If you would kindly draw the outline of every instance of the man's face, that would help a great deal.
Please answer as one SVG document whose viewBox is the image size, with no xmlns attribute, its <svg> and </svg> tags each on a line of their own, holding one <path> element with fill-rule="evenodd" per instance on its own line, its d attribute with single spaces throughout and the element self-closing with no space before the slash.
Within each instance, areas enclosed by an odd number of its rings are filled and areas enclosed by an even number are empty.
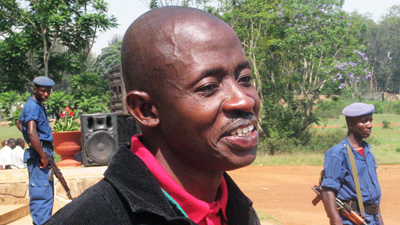
<svg viewBox="0 0 400 225">
<path fill-rule="evenodd" d="M 19 145 L 21 148 L 25 148 L 25 142 L 23 141 L 22 140 L 19 144 Z"/>
<path fill-rule="evenodd" d="M 16 147 L 16 143 L 15 140 L 10 140 L 12 141 L 8 141 L 8 146 L 12 149 L 14 149 Z"/>
<path fill-rule="evenodd" d="M 372 119 L 372 114 L 368 114 L 363 116 L 357 117 L 352 118 L 352 133 L 356 138 L 360 138 L 361 139 L 369 137 L 371 133 L 372 127 L 373 127 L 372 124 L 373 117 Z"/>
<path fill-rule="evenodd" d="M 163 91 L 159 98 L 154 99 L 160 118 L 160 128 L 173 154 L 180 158 L 180 162 L 204 170 L 231 170 L 251 164 L 255 158 L 259 136 L 256 130 L 258 113 L 260 108 L 260 100 L 256 89 L 252 83 L 251 68 L 248 60 L 237 37 L 227 25 L 210 26 L 204 27 L 195 25 L 186 26 L 181 29 L 176 29 L 173 38 L 175 50 L 168 67 L 168 71 L 162 87 Z"/>
<path fill-rule="evenodd" d="M 49 95 L 50 97 L 51 91 L 51 87 L 37 86 L 35 86 L 34 89 L 34 94 L 37 101 L 41 103 L 48 100 Z"/>
</svg>

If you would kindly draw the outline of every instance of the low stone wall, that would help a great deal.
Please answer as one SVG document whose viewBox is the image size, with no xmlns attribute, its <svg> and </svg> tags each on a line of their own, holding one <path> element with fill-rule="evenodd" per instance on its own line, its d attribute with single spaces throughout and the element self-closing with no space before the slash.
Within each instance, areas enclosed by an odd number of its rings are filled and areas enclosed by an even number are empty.
<svg viewBox="0 0 400 225">
<path fill-rule="evenodd" d="M 0 204 L 3 205 L 24 204 L 29 202 L 28 179 L 28 171 L 25 169 L 17 169 L 15 170 L 0 170 Z"/>
<path fill-rule="evenodd" d="M 21 204 L 29 204 L 29 191 L 28 186 L 29 182 L 27 169 L 16 169 L 14 170 L 0 170 L 0 204 L 4 205 Z M 99 167 L 64 167 L 60 168 L 71 191 L 71 195 L 75 198 L 84 192 L 85 190 L 93 185 L 103 178 L 103 174 L 107 167 L 108 166 L 101 166 Z M 55 191 L 53 213 L 57 211 L 65 205 L 70 202 L 63 187 L 56 177 L 54 177 L 54 181 L 55 185 L 54 189 Z"/>
</svg>

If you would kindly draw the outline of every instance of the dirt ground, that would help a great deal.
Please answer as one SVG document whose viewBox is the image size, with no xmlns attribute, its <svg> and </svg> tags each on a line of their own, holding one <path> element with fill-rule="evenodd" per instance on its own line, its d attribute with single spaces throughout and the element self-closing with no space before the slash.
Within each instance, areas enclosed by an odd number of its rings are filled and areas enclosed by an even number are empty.
<svg viewBox="0 0 400 225">
<path fill-rule="evenodd" d="M 279 222 L 263 221 L 262 225 L 318 225 L 329 224 L 321 201 L 316 207 L 312 205 L 311 200 L 316 196 L 311 187 L 318 183 L 319 174 L 323 166 L 251 166 L 239 170 L 228 172 L 247 196 L 251 198 L 257 211 L 262 211 L 267 214 L 273 216 Z M 381 186 L 382 192 L 381 210 L 385 224 L 392 225 L 399 224 L 400 218 L 400 165 L 382 165 L 378 167 L 378 178 Z"/>
</svg>

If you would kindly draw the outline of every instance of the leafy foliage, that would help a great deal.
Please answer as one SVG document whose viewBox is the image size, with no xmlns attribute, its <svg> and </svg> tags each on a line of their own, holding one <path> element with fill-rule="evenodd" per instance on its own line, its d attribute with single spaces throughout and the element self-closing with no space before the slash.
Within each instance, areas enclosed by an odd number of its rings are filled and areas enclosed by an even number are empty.
<svg viewBox="0 0 400 225">
<path fill-rule="evenodd" d="M 364 53 L 365 48 L 363 40 L 366 29 L 364 24 L 351 18 L 341 9 L 343 2 L 332 0 L 313 0 L 267 1 L 256 0 L 232 3 L 224 13 L 222 17 L 231 24 L 242 41 L 249 59 L 252 64 L 256 84 L 262 98 L 263 108 L 261 118 L 261 125 L 263 129 L 265 138 L 294 138 L 294 144 L 303 144 L 310 140 L 308 125 L 320 121 L 314 112 L 315 102 L 317 102 L 321 93 L 329 95 L 339 93 L 342 86 L 352 92 L 358 88 L 356 84 L 369 78 L 369 66 Z"/>
<path fill-rule="evenodd" d="M 56 82 L 60 81 L 65 72 L 73 73 L 81 70 L 88 55 L 99 32 L 102 32 L 117 26 L 115 16 L 107 16 L 107 3 L 103 0 L 91 0 L 75 1 L 53 0 L 30 0 L 22 2 L 15 0 L 7 0 L 5 1 L 0 1 L 0 22 L 0 36 L 2 36 L 0 43 L 0 57 L 5 60 L 0 60 L 0 73 L 5 75 L 0 84 L 9 84 L 9 88 L 18 89 L 32 79 L 32 77 L 41 74 L 47 76 L 51 76 Z M 25 7 L 22 3 L 28 4 Z"/>
<path fill-rule="evenodd" d="M 395 5 L 389 9 L 387 14 L 383 16 L 381 20 L 377 23 L 376 23 L 370 19 L 357 15 L 355 16 L 361 17 L 368 25 L 368 31 L 367 35 L 368 39 L 368 49 L 367 54 L 370 59 L 370 63 L 373 69 L 373 76 L 372 91 L 385 91 L 393 93 L 400 93 L 400 5 Z"/>
<path fill-rule="evenodd" d="M 25 94 L 21 95 L 16 91 L 10 91 L 8 92 L 4 92 L 0 93 L 0 113 L 3 117 L 6 120 L 11 121 L 11 125 L 15 125 L 16 124 L 16 120 L 19 120 L 19 117 L 22 111 L 22 106 L 24 102 L 24 100 L 25 102 L 29 96 L 30 98 L 30 94 L 27 91 Z"/>
<path fill-rule="evenodd" d="M 97 113 L 104 112 L 108 110 L 110 101 L 109 96 L 108 80 L 104 80 L 99 76 L 90 72 L 87 72 L 72 76 L 70 83 L 72 99 L 71 104 L 74 108 L 79 109 L 78 114 L 85 113 Z"/>
<path fill-rule="evenodd" d="M 383 129 L 387 129 L 390 128 L 390 122 L 386 120 L 384 120 L 382 121 L 383 127 Z"/>
<path fill-rule="evenodd" d="M 78 104 L 78 108 L 81 110 L 78 112 L 83 113 L 104 113 L 108 111 L 109 109 L 109 95 L 105 95 L 100 97 L 98 96 L 94 96 L 87 98 L 83 98 Z"/>
<path fill-rule="evenodd" d="M 108 71 L 115 66 L 121 64 L 121 53 L 120 55 L 122 41 L 118 41 L 117 43 L 109 45 L 108 47 L 104 48 L 103 48 L 101 53 L 92 64 L 91 69 L 92 72 L 100 76 L 102 80 L 107 80 L 108 78 Z"/>
<path fill-rule="evenodd" d="M 46 103 L 47 104 L 48 114 L 55 116 L 57 121 L 61 118 L 60 116 L 63 111 L 65 107 L 70 106 L 75 109 L 75 112 L 77 115 L 89 113 L 96 113 L 107 112 L 109 109 L 109 97 L 108 82 L 107 80 L 103 80 L 98 76 L 90 72 L 86 72 L 71 77 L 69 84 L 71 94 L 67 94 L 66 92 L 62 91 L 57 92 L 53 92 Z"/>
<path fill-rule="evenodd" d="M 57 121 L 58 120 L 60 119 L 60 116 L 65 107 L 66 107 L 72 103 L 73 101 L 73 96 L 69 95 L 67 95 L 64 91 L 60 91 L 58 92 L 54 92 L 50 95 L 49 99 L 45 102 L 48 116 L 55 116 Z"/>
<path fill-rule="evenodd" d="M 83 73 L 78 74 L 72 76 L 69 83 L 70 89 L 70 91 L 74 97 L 75 100 L 79 100 L 85 98 L 87 98 L 93 96 L 101 96 L 108 92 L 108 80 L 104 80 L 99 76 L 96 74 L 89 72 L 85 72 Z"/>
<path fill-rule="evenodd" d="M 75 114 L 73 110 L 70 109 L 70 107 L 65 107 L 65 111 L 60 114 L 61 119 L 55 122 L 53 129 L 54 132 L 67 131 L 73 131 L 78 130 L 80 129 L 80 125 L 76 120 Z"/>
</svg>

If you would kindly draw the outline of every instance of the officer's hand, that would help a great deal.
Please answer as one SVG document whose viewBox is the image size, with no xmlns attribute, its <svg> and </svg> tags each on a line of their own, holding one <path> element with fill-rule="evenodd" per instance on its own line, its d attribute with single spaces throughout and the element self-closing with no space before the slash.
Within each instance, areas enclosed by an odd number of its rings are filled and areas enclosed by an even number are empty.
<svg viewBox="0 0 400 225">
<path fill-rule="evenodd" d="M 48 165 L 48 161 L 47 157 L 41 157 L 41 163 L 39 165 L 40 168 L 43 169 L 47 167 Z"/>
</svg>

